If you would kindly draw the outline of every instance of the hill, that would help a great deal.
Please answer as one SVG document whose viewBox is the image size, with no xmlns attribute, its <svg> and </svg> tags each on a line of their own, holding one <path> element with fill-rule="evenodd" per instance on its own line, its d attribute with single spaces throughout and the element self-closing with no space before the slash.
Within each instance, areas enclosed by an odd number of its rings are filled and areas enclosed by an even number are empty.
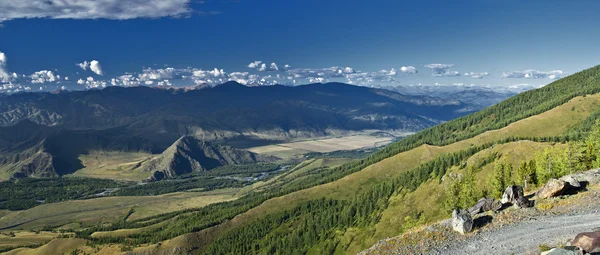
<svg viewBox="0 0 600 255">
<path fill-rule="evenodd" d="M 206 171 L 220 166 L 229 165 L 238 165 L 255 163 L 261 161 L 273 161 L 277 158 L 269 157 L 263 157 L 251 152 L 211 143 L 189 136 L 185 136 L 177 140 L 177 141 L 158 156 L 144 163 L 142 163 L 140 167 L 142 171 L 152 173 L 150 180 L 153 181 L 160 180 L 194 172 Z"/>
<path fill-rule="evenodd" d="M 477 162 L 474 155 L 495 145 L 508 144 L 501 150 L 507 157 L 522 144 L 517 141 L 537 143 L 528 148 L 531 154 L 552 146 L 557 142 L 580 139 L 585 136 L 589 126 L 599 115 L 600 67 L 595 67 L 555 82 L 537 90 L 523 93 L 477 113 L 422 131 L 362 160 L 355 161 L 339 167 L 324 170 L 287 185 L 256 203 L 254 208 L 243 212 L 230 220 L 214 227 L 200 228 L 200 232 L 179 236 L 157 250 L 182 247 L 199 252 L 211 253 L 253 251 L 249 253 L 264 251 L 284 253 L 298 251 L 323 254 L 338 253 L 356 253 L 371 246 L 380 239 L 401 233 L 408 228 L 409 215 L 420 222 L 434 221 L 447 216 L 443 208 L 445 186 L 440 184 L 440 179 L 449 180 L 446 176 L 464 173 L 468 161 Z M 172 228 L 151 231 L 135 239 L 141 241 L 180 235 L 190 230 Z M 185 217 L 180 216 L 177 221 L 181 223 L 198 221 L 193 216 Z M 486 176 L 482 171 L 483 186 Z M 528 155 L 523 159 L 530 159 L 534 155 Z M 224 210 L 212 208 L 213 212 Z M 246 246 L 253 243 L 253 247 Z"/>
</svg>

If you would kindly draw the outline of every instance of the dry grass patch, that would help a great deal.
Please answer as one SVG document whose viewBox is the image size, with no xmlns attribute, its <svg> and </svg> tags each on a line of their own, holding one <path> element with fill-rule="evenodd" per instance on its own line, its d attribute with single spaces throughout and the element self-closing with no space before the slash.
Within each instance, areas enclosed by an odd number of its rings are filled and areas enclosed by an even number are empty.
<svg viewBox="0 0 600 255">
<path fill-rule="evenodd" d="M 152 157 L 152 154 L 147 153 L 125 152 L 121 152 L 113 151 L 109 152 L 101 151 L 93 151 L 88 154 L 80 155 L 79 158 L 84 166 L 84 168 L 79 170 L 69 176 L 109 179 L 136 181 L 140 181 L 145 179 L 151 174 L 149 173 L 140 171 L 136 166 L 141 162 Z"/>
</svg>

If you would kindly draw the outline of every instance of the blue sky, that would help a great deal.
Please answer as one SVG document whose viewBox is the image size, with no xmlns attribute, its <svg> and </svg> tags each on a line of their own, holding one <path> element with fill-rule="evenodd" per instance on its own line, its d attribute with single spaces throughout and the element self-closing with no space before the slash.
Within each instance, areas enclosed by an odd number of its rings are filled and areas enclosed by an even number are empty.
<svg viewBox="0 0 600 255">
<path fill-rule="evenodd" d="M 203 2 L 187 0 L 20 0 L 0 0 L 0 90 L 6 92 L 18 90 L 47 91 L 59 88 L 78 89 L 116 85 L 165 85 L 184 86 L 204 83 L 213 84 L 234 79 L 247 84 L 302 84 L 312 82 L 341 81 L 364 85 L 447 85 L 456 84 L 498 87 L 535 87 L 544 85 L 558 78 L 598 64 L 600 53 L 599 17 L 600 1 L 509 0 L 447 1 L 387 1 L 291 0 L 287 1 L 245 0 L 207 0 Z M 248 66 L 256 61 L 263 61 L 254 68 Z"/>
</svg>

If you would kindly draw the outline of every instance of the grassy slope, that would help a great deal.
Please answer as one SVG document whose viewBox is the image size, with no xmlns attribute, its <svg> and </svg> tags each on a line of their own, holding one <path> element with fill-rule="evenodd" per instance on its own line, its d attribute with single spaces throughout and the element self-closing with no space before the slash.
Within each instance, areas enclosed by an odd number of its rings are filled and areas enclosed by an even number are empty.
<svg viewBox="0 0 600 255">
<path fill-rule="evenodd" d="M 147 153 L 125 152 L 114 152 L 94 151 L 87 154 L 81 155 L 79 158 L 84 166 L 84 168 L 77 171 L 70 176 L 111 179 L 134 181 L 140 181 L 145 179 L 150 176 L 150 173 L 140 171 L 134 167 L 139 163 L 152 157 L 152 154 Z"/>
<path fill-rule="evenodd" d="M 40 247 L 32 249 L 30 248 L 22 248 L 16 249 L 6 253 L 6 255 L 35 255 L 58 254 L 67 254 L 81 246 L 85 245 L 86 240 L 82 239 L 72 239 L 74 238 L 69 239 L 59 238 L 60 239 L 55 239 L 48 243 Z"/>
<path fill-rule="evenodd" d="M 229 195 L 233 197 L 237 197 L 242 196 L 253 190 L 268 189 L 270 185 L 276 185 L 281 182 L 296 178 L 298 175 L 320 167 L 335 167 L 351 161 L 351 159 L 333 158 L 329 158 L 325 159 L 314 159 L 308 160 L 286 173 L 275 177 L 266 181 L 257 182 L 250 186 L 245 187 L 241 189 L 233 189 L 217 190 L 205 192 L 206 195 L 216 196 L 219 195 Z M 137 233 L 141 231 L 158 228 L 171 221 L 171 220 L 163 222 L 143 228 L 133 229 L 125 229 L 103 232 L 97 232 L 92 235 L 94 237 L 121 236 L 125 236 Z M 143 218 L 151 215 L 146 212 L 143 215 L 136 212 L 129 217 L 130 220 Z M 177 208 L 170 207 L 168 211 L 176 211 Z M 164 206 L 166 210 L 162 212 L 167 212 L 168 206 Z"/>
<path fill-rule="evenodd" d="M 87 224 L 96 224 L 99 222 L 111 222 L 122 219 L 132 207 L 135 211 L 128 219 L 136 219 L 167 212 L 205 206 L 213 203 L 235 199 L 234 192 L 227 194 L 205 195 L 199 192 L 180 192 L 156 196 L 107 197 L 94 199 L 69 201 L 42 205 L 26 210 L 13 212 L 0 218 L 0 227 L 4 228 L 8 227 L 28 229 L 38 229 L 46 225 L 57 226 L 77 222 Z"/>
<path fill-rule="evenodd" d="M 524 136 L 541 137 L 561 135 L 571 127 L 582 122 L 592 113 L 600 109 L 600 94 L 590 96 L 573 98 L 569 102 L 543 113 L 518 121 L 498 130 L 492 130 L 465 140 L 444 146 L 437 146 L 423 145 L 411 150 L 403 152 L 372 165 L 360 171 L 333 182 L 292 193 L 284 196 L 271 199 L 243 214 L 239 215 L 232 220 L 216 227 L 199 232 L 185 235 L 171 240 L 162 245 L 167 248 L 177 246 L 196 247 L 200 244 L 208 243 L 215 238 L 214 235 L 223 233 L 237 227 L 242 226 L 248 222 L 278 211 L 292 208 L 301 202 L 324 197 L 339 199 L 347 199 L 357 192 L 372 185 L 392 178 L 403 172 L 414 168 L 422 163 L 433 159 L 439 155 L 461 150 L 475 144 L 489 142 L 512 136 Z M 376 231 L 372 229 L 361 230 L 351 229 L 345 234 L 344 238 L 352 241 L 348 242 L 347 253 L 355 253 L 371 245 L 385 235 L 393 236 L 395 231 L 401 231 L 390 226 L 390 231 Z M 394 219 L 390 218 L 386 221 L 395 221 L 401 223 L 406 214 L 396 211 L 391 206 L 384 214 L 396 214 Z M 415 191 L 416 197 L 420 191 L 430 194 L 438 190 L 429 183 Z M 392 202 L 400 199 L 397 197 L 392 197 Z M 443 198 L 437 197 L 438 202 Z"/>
<path fill-rule="evenodd" d="M 8 235 L 9 231 L 5 231 L 0 234 L 0 247 L 6 247 L 23 246 L 30 245 L 43 244 L 55 238 L 60 234 L 43 231 L 38 233 L 26 231 L 18 231 L 12 232 L 16 235 L 13 238 Z"/>
</svg>

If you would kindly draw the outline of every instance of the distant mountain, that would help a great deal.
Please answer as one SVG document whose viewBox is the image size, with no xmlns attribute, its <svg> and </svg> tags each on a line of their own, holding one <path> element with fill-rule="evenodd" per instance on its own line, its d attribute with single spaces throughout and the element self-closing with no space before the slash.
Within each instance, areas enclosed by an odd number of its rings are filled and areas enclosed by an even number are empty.
<svg viewBox="0 0 600 255">
<path fill-rule="evenodd" d="M 0 105 L 0 174 L 14 176 L 59 176 L 71 173 L 84 167 L 77 157 L 93 150 L 112 151 L 141 151 L 153 153 L 162 153 L 182 136 L 193 136 L 205 141 L 221 142 L 240 139 L 287 140 L 291 138 L 306 138 L 369 129 L 391 129 L 409 131 L 417 131 L 469 113 L 472 107 L 456 100 L 424 96 L 410 96 L 387 90 L 354 86 L 340 83 L 314 84 L 292 87 L 283 86 L 247 87 L 234 82 L 229 82 L 216 87 L 193 90 L 164 89 L 144 87 L 111 87 L 100 90 L 48 93 L 26 93 L 1 96 Z M 163 171 L 168 177 L 170 171 Z"/>
<path fill-rule="evenodd" d="M 153 181 L 175 177 L 179 175 L 195 172 L 204 171 L 225 165 L 233 165 L 255 163 L 261 161 L 273 161 L 278 159 L 273 157 L 264 157 L 245 150 L 237 149 L 208 142 L 189 136 L 185 136 L 177 140 L 177 141 L 158 156 L 143 164 L 141 167 L 143 171 L 153 173 L 149 179 Z"/>
<path fill-rule="evenodd" d="M 419 85 L 421 86 L 380 86 L 379 88 L 390 90 L 399 93 L 411 96 L 428 96 L 441 99 L 439 100 L 456 100 L 468 105 L 464 110 L 473 111 L 477 111 L 498 103 L 508 98 L 523 92 L 535 88 L 533 87 L 507 88 L 496 88 L 477 86 L 444 85 L 433 86 Z"/>
<path fill-rule="evenodd" d="M 111 87 L 99 90 L 51 93 L 25 93 L 2 97 L 0 104 L 0 126 L 11 126 L 25 120 L 48 126 L 59 126 L 71 130 L 123 128 L 143 136 L 165 136 L 171 142 L 185 134 L 193 134 L 210 139 L 216 139 L 253 133 L 284 139 L 291 137 L 307 137 L 325 134 L 333 130 L 396 129 L 415 131 L 464 115 L 468 106 L 458 101 L 424 96 L 409 96 L 384 90 L 349 85 L 340 83 L 314 84 L 293 87 L 281 86 L 247 87 L 234 82 L 229 82 L 217 87 L 191 91 L 158 89 L 146 87 Z"/>
</svg>

